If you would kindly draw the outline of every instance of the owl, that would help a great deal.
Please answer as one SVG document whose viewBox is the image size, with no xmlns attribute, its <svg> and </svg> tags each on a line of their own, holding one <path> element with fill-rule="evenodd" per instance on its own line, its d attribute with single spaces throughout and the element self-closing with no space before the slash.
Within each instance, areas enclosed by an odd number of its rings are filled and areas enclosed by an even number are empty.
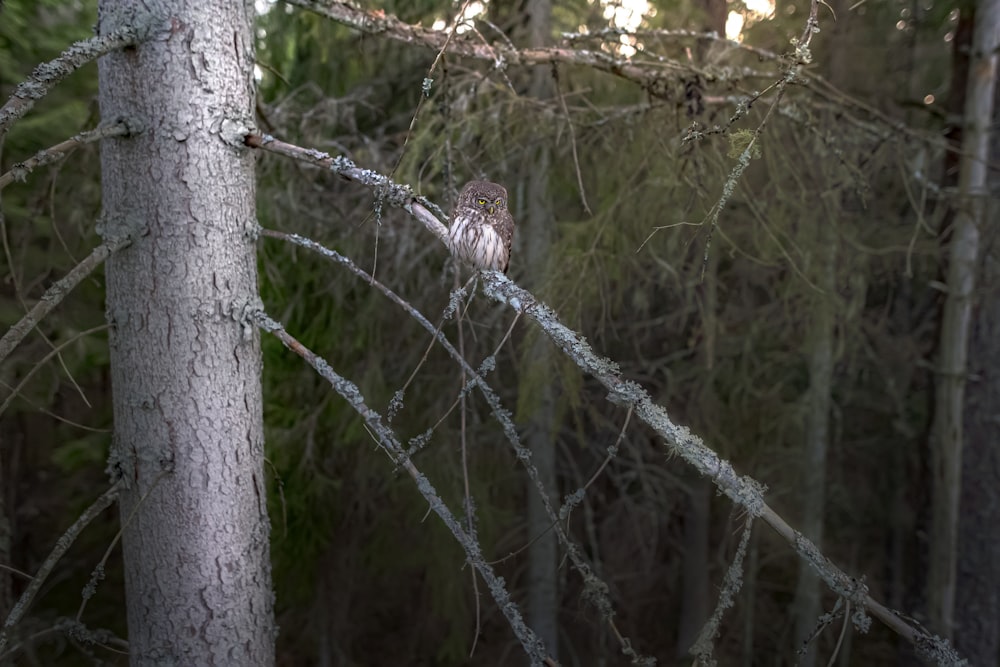
<svg viewBox="0 0 1000 667">
<path fill-rule="evenodd" d="M 464 262 L 480 269 L 491 269 L 507 272 L 515 224 L 507 207 L 508 202 L 507 191 L 503 186 L 491 182 L 474 180 L 466 184 L 460 194 L 452 216 L 449 235 L 452 254 Z"/>
</svg>

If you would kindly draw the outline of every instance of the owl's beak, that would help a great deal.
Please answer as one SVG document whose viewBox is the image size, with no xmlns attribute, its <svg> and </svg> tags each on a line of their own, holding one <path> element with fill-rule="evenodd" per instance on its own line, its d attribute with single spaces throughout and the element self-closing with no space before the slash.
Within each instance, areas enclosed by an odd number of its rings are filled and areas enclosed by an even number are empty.
<svg viewBox="0 0 1000 667">
<path fill-rule="evenodd" d="M 490 215 L 493 215 L 495 211 L 495 207 L 492 205 L 488 207 L 488 211 Z"/>
</svg>

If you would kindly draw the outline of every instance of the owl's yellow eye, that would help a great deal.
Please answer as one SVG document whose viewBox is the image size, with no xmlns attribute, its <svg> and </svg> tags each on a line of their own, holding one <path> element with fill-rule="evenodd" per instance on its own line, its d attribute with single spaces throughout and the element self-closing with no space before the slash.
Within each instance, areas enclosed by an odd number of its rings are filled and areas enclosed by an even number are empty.
<svg viewBox="0 0 1000 667">
<path fill-rule="evenodd" d="M 483 206 L 487 205 L 486 204 L 486 200 L 482 198 L 480 198 L 476 200 L 478 205 Z"/>
<path fill-rule="evenodd" d="M 495 202 L 495 205 L 499 207 L 501 204 L 501 199 L 497 199 Z"/>
</svg>

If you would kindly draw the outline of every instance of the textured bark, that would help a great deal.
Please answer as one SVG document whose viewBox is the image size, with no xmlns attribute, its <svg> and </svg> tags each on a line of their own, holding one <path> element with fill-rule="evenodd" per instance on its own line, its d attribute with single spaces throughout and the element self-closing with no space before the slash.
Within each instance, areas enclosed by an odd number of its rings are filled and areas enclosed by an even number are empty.
<svg viewBox="0 0 1000 667">
<path fill-rule="evenodd" d="M 990 127 L 997 66 L 997 48 L 1000 43 L 1000 0 L 983 0 L 976 10 L 967 94 L 958 191 L 958 204 L 948 248 L 948 293 L 945 303 L 939 348 L 939 372 L 931 447 L 933 493 L 928 590 L 928 605 L 932 628 L 943 637 L 952 638 L 956 579 L 958 529 L 962 463 L 963 419 L 969 338 L 977 263 L 980 251 L 980 228 L 985 208 Z"/>
<path fill-rule="evenodd" d="M 221 131 L 227 118 L 249 124 L 254 116 L 252 4 L 218 0 L 148 0 L 142 5 L 157 17 L 156 35 L 139 46 L 106 56 L 100 63 L 100 106 L 104 120 L 125 116 L 145 128 L 138 137 L 105 139 L 101 157 L 104 209 L 102 233 L 107 240 L 130 234 L 134 242 L 107 262 L 107 315 L 110 325 L 111 371 L 114 400 L 114 443 L 110 465 L 128 484 L 120 501 L 131 664 L 224 665 L 268 665 L 274 662 L 273 598 L 268 557 L 269 526 L 264 485 L 259 333 L 240 317 L 256 300 L 254 159 L 247 148 L 227 144 Z M 135 2 L 101 0 L 98 30 L 103 34 L 134 20 Z"/>
</svg>

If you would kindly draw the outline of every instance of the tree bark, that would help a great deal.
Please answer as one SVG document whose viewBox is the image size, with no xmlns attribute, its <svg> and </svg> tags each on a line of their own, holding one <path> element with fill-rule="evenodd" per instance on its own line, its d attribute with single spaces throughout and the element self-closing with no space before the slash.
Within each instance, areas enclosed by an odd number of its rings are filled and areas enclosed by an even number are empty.
<svg viewBox="0 0 1000 667">
<path fill-rule="evenodd" d="M 685 475 L 687 495 L 685 506 L 682 551 L 681 612 L 678 616 L 678 640 L 675 657 L 681 659 L 688 655 L 708 618 L 713 594 L 709 578 L 711 515 L 711 484 L 708 479 L 689 470 Z M 718 405 L 719 401 L 714 395 L 714 375 L 719 306 L 718 291 L 718 268 L 720 251 L 716 250 L 709 254 L 702 286 L 700 309 L 703 335 L 701 351 L 706 382 L 699 392 L 701 404 Z M 702 406 L 702 414 L 709 414 Z"/>
<path fill-rule="evenodd" d="M 977 265 L 980 252 L 980 232 L 987 193 L 987 171 L 990 129 L 997 65 L 996 49 L 1000 41 L 1000 0 L 983 0 L 976 9 L 968 83 L 958 191 L 958 204 L 949 242 L 947 283 L 948 293 L 945 303 L 939 349 L 939 373 L 931 447 L 933 492 L 928 590 L 928 603 L 932 629 L 949 640 L 953 634 L 959 511 L 961 485 L 964 403 L 970 326 Z"/>
<path fill-rule="evenodd" d="M 809 351 L 808 370 L 810 379 L 807 400 L 801 476 L 801 496 L 803 505 L 802 534 L 814 542 L 819 550 L 823 548 L 825 504 L 826 463 L 830 434 L 834 356 L 836 272 L 835 268 L 837 240 L 833 220 L 819 220 L 816 224 L 815 251 L 816 284 L 822 292 L 817 294 L 811 312 L 811 327 L 808 344 Z M 817 572 L 808 564 L 800 560 L 795 602 L 795 635 L 800 648 L 809 638 L 821 613 L 821 592 Z M 817 654 L 815 640 L 807 646 L 798 664 L 804 667 L 811 667 L 816 664 Z"/>
<path fill-rule="evenodd" d="M 970 347 L 970 377 L 964 415 L 964 435 L 958 539 L 959 544 L 956 579 L 956 598 L 961 601 L 955 608 L 955 642 L 962 655 L 975 665 L 1000 665 L 1000 539 L 1000 427 L 1000 373 L 1000 291 L 1000 209 L 995 204 L 1000 188 L 1000 171 L 993 167 L 987 175 L 987 183 L 993 194 L 993 204 L 983 223 L 983 246 L 981 250 L 978 303 L 973 319 Z M 994 66 L 993 127 L 1000 121 L 1000 72 Z M 1000 161 L 1000 133 L 994 131 L 989 151 L 991 166 Z"/>
<path fill-rule="evenodd" d="M 553 660 L 558 660 L 558 616 L 560 599 L 557 563 L 558 545 L 556 533 L 551 528 L 551 521 L 536 490 L 529 483 L 528 494 L 529 534 L 533 540 L 529 548 L 529 595 L 528 616 L 529 624 L 542 640 Z M 530 162 L 523 173 L 531 175 L 524 182 L 527 242 L 525 264 L 529 278 L 539 287 L 545 275 L 552 243 L 553 214 L 549 193 L 550 147 L 540 144 L 535 150 L 528 153 Z M 537 403 L 530 419 L 527 442 L 541 481 L 550 492 L 550 500 L 558 501 L 557 445 L 554 433 L 557 423 L 555 398 L 551 382 L 544 382 L 537 389 Z M 533 47 L 549 46 L 551 27 L 551 0 L 527 0 L 524 7 L 524 42 Z M 554 370 L 549 342 L 538 335 L 529 353 L 533 359 L 530 365 L 540 377 L 552 377 Z M 537 67 L 532 71 L 528 94 L 536 100 L 551 100 L 554 90 L 552 75 L 547 67 Z"/>
<path fill-rule="evenodd" d="M 224 138 L 227 118 L 251 125 L 254 106 L 253 4 L 211 0 L 149 0 L 142 5 L 156 18 L 155 35 L 136 48 L 110 54 L 100 61 L 100 106 L 103 119 L 126 117 L 144 129 L 137 137 L 104 139 L 101 159 L 104 213 L 100 232 L 106 239 L 131 236 L 133 243 L 107 261 L 107 317 L 110 324 L 111 375 L 114 398 L 114 441 L 110 468 L 124 478 L 127 488 L 120 500 L 131 664 L 267 665 L 274 664 L 274 619 L 269 557 L 269 526 L 263 468 L 260 334 L 241 318 L 257 301 L 254 159 L 250 151 Z M 136 19 L 135 2 L 100 0 L 98 28 L 102 35 Z"/>
</svg>

